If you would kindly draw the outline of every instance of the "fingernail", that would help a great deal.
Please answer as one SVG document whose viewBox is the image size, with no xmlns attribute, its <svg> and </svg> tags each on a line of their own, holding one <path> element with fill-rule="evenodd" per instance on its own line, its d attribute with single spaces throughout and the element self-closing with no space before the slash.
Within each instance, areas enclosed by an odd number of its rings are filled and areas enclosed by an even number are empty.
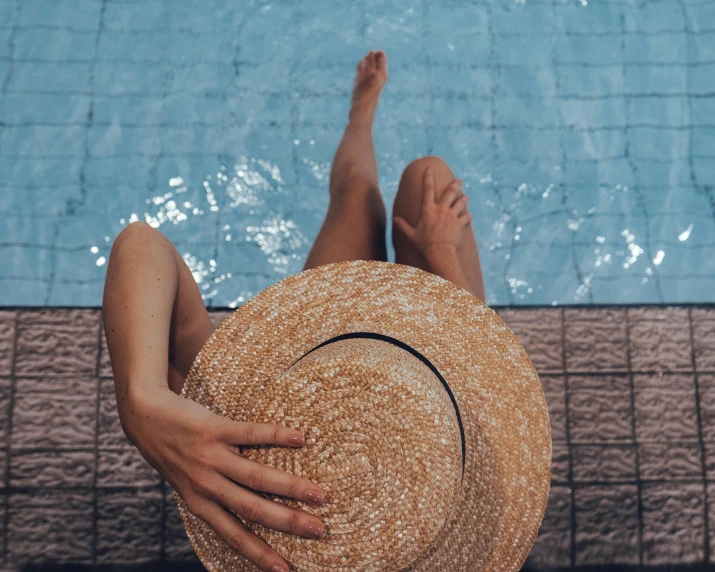
<svg viewBox="0 0 715 572">
<path fill-rule="evenodd" d="M 313 506 L 317 507 L 321 506 L 324 502 L 324 497 L 319 491 L 311 489 L 306 492 L 305 495 L 306 502 Z"/>
<path fill-rule="evenodd" d="M 271 572 L 289 572 L 289 568 L 282 564 L 277 564 L 272 567 Z"/>
<path fill-rule="evenodd" d="M 312 536 L 316 538 L 320 538 L 324 535 L 325 529 L 324 525 L 310 524 L 306 527 L 307 533 Z"/>
<path fill-rule="evenodd" d="M 303 435 L 299 434 L 292 434 L 289 438 L 288 436 L 288 441 L 291 445 L 296 446 L 302 446 L 304 443 L 304 439 Z"/>
</svg>

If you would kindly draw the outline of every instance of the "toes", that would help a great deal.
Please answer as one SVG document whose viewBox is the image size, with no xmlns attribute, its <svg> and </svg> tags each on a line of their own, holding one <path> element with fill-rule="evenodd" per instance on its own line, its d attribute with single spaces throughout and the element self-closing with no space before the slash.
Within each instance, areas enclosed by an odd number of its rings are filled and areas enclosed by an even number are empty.
<svg viewBox="0 0 715 572">
<path fill-rule="evenodd" d="M 384 65 L 385 60 L 385 56 L 384 52 L 378 50 L 375 54 L 375 64 L 377 68 L 378 69 L 382 69 Z"/>
</svg>

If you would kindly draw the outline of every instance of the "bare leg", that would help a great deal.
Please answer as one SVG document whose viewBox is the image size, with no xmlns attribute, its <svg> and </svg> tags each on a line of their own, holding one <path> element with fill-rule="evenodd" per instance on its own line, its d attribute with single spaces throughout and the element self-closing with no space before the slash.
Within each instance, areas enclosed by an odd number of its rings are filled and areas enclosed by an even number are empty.
<svg viewBox="0 0 715 572">
<path fill-rule="evenodd" d="M 439 200 L 449 184 L 456 178 L 449 166 L 441 157 L 427 156 L 416 160 L 409 164 L 403 172 L 393 206 L 393 215 L 401 216 L 414 226 L 419 219 L 422 200 L 422 183 L 425 169 L 430 166 L 434 169 L 436 185 L 436 199 Z M 458 247 L 458 252 L 463 271 L 472 285 L 472 290 L 480 300 L 486 302 L 482 272 L 475 234 L 471 222 L 465 226 L 462 240 Z M 398 227 L 392 226 L 392 236 L 396 258 L 395 263 L 410 265 L 432 272 L 425 258 L 410 242 Z"/>
<path fill-rule="evenodd" d="M 379 187 L 377 165 L 372 136 L 372 124 L 380 93 L 387 80 L 387 60 L 384 52 L 371 52 L 358 64 L 348 124 L 336 152 L 331 168 L 329 188 L 330 200 L 327 214 L 304 265 L 304 270 L 329 263 L 353 260 L 387 260 L 386 235 L 386 210 Z"/>
</svg>

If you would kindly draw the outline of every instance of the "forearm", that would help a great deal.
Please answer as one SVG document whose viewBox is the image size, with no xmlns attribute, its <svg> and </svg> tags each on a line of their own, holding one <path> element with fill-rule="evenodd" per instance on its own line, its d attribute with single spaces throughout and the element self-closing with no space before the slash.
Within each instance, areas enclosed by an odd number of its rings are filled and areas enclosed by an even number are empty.
<svg viewBox="0 0 715 572">
<path fill-rule="evenodd" d="M 428 263 L 431 272 L 476 295 L 473 291 L 470 283 L 461 266 L 455 245 L 447 244 L 436 244 L 425 249 L 423 254 Z"/>
<path fill-rule="evenodd" d="M 118 405 L 121 418 L 128 405 L 131 396 L 146 389 L 157 388 L 168 389 L 169 341 L 172 312 L 177 293 L 178 271 L 168 240 L 156 230 L 145 224 L 134 223 L 122 231 L 113 244 L 108 263 L 103 302 L 103 321 L 114 377 Z"/>
</svg>

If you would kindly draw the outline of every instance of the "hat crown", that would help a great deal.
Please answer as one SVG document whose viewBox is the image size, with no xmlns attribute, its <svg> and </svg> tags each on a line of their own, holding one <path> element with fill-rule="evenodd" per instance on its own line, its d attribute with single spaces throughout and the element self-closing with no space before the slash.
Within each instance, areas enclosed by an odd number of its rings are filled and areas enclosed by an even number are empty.
<svg viewBox="0 0 715 572">
<path fill-rule="evenodd" d="M 348 567 L 375 566 L 380 569 L 402 569 L 427 550 L 449 517 L 462 478 L 462 444 L 457 412 L 442 382 L 425 363 L 404 349 L 386 341 L 363 338 L 350 338 L 332 342 L 314 349 L 295 363 L 260 395 L 253 411 L 261 413 L 250 421 L 279 423 L 299 428 L 306 438 L 304 447 L 294 450 L 264 448 L 247 451 L 248 456 L 260 462 L 286 470 L 316 482 L 326 491 L 328 502 L 319 509 L 301 506 L 323 519 L 329 534 L 322 540 L 306 540 L 257 526 L 253 527 L 280 553 L 290 556 L 292 563 L 308 570 L 321 570 L 337 564 Z M 315 543 L 323 543 L 318 551 Z"/>
</svg>

